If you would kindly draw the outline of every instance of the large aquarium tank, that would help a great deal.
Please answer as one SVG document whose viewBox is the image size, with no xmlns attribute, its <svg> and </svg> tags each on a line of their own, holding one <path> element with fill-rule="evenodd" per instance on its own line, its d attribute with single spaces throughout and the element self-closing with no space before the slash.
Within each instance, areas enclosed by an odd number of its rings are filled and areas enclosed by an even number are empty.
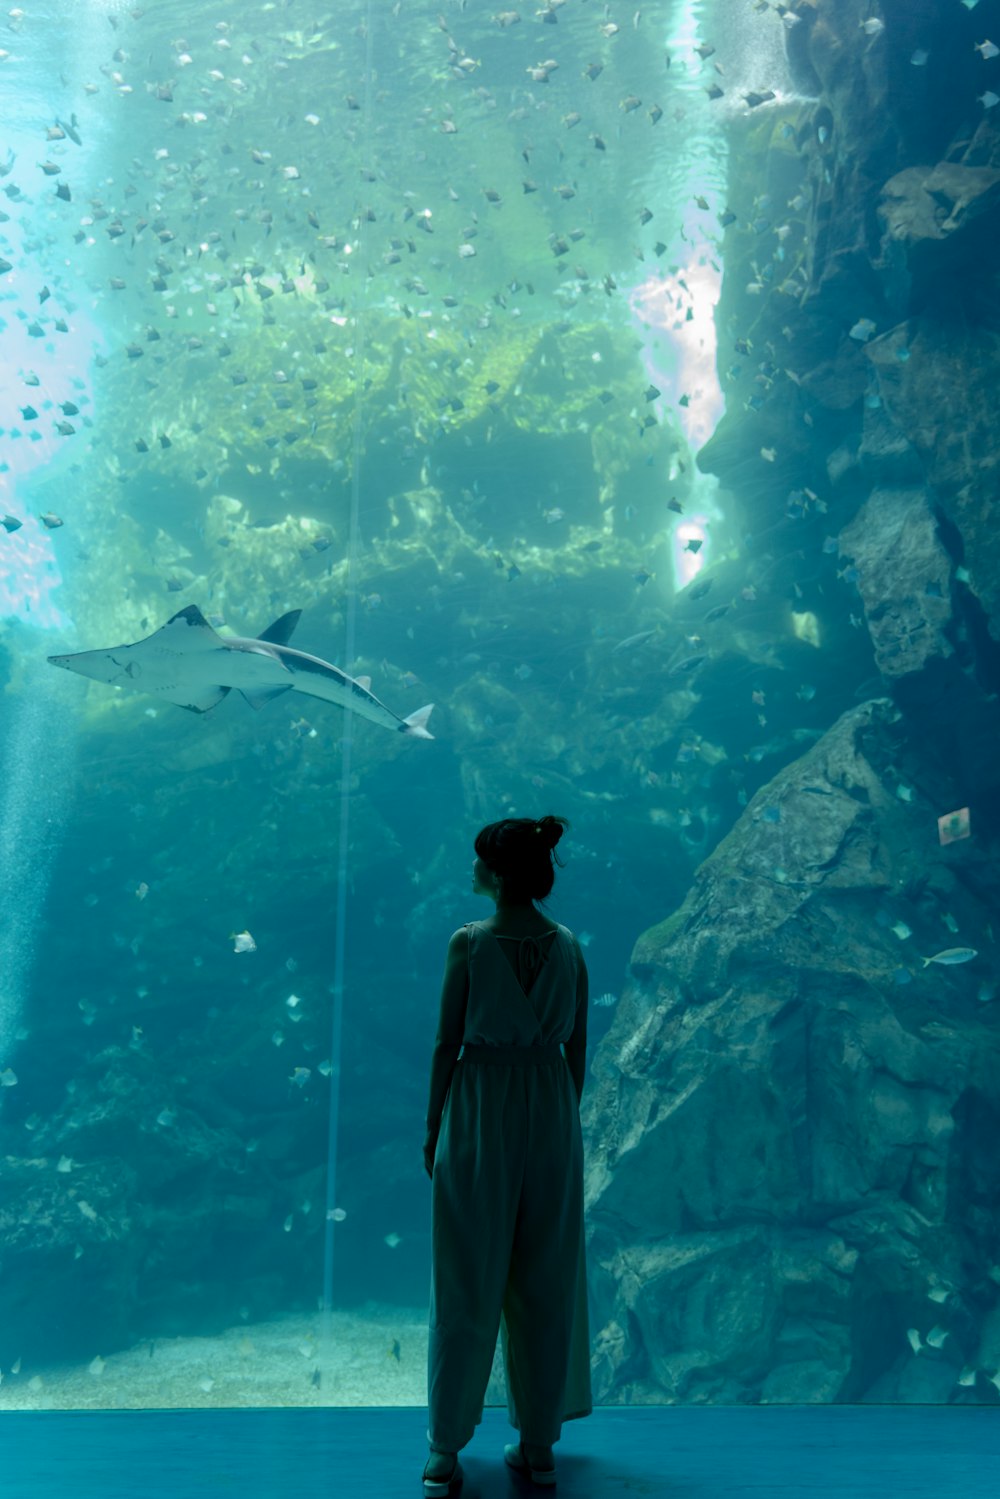
<svg viewBox="0 0 1000 1499">
<path fill-rule="evenodd" d="M 838 1402 L 997 1403 L 1000 1398 L 1000 956 L 1000 528 L 997 523 L 1000 338 L 1000 4 L 986 0 L 530 0 L 94 0 L 24 0 L 0 16 L 0 1401 L 6 1409 L 267 1405 L 419 1405 L 425 1402 L 431 1205 L 421 1146 L 445 949 L 454 928 L 489 913 L 469 888 L 475 833 L 496 818 L 556 814 L 570 821 L 549 914 L 576 931 L 591 974 L 588 1073 L 582 1102 L 592 1382 L 599 1404 Z M 318 659 L 287 691 L 260 640 Z M 498 1358 L 487 1403 L 505 1401 Z"/>
</svg>

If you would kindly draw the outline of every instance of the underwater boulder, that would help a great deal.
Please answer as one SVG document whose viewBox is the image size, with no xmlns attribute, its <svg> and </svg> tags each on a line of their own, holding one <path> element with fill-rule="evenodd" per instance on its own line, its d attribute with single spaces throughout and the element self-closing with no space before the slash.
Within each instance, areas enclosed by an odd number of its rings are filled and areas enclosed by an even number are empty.
<svg viewBox="0 0 1000 1499">
<path fill-rule="evenodd" d="M 950 657 L 954 651 L 945 631 L 951 619 L 950 586 L 951 563 L 939 536 L 933 513 L 922 490 L 910 489 L 875 489 L 839 538 L 840 555 L 852 558 L 878 669 L 888 678 L 919 670 L 931 656 Z"/>
<path fill-rule="evenodd" d="M 957 1310 L 989 1274 L 992 1250 L 975 1204 L 996 1192 L 996 1165 L 967 1150 L 977 1117 L 1000 1112 L 1000 1044 L 988 1018 L 994 991 L 974 950 L 986 944 L 997 871 L 969 839 L 937 846 L 935 816 L 955 793 L 906 741 L 899 714 L 885 698 L 847 712 L 811 750 L 754 795 L 736 826 L 699 868 L 681 908 L 638 938 L 631 960 L 632 982 L 595 1057 L 583 1107 L 591 1290 L 595 1305 L 595 1397 L 602 1401 L 851 1401 L 944 1398 L 964 1364 L 977 1362 L 977 1332 Z"/>
</svg>

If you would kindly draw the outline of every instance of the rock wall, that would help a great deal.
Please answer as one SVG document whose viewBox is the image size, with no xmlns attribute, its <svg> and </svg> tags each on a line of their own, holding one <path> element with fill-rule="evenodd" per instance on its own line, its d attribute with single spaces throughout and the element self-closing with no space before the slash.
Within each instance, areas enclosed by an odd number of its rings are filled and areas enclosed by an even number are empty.
<svg viewBox="0 0 1000 1499">
<path fill-rule="evenodd" d="M 903 717 L 888 699 L 877 699 L 846 714 L 815 747 L 756 794 L 739 823 L 704 864 L 680 910 L 639 938 L 632 956 L 633 986 L 593 1066 L 597 1084 L 586 1099 L 591 1275 L 597 1306 L 595 1353 L 599 1396 L 636 1401 L 950 1401 L 963 1374 L 963 1397 L 985 1399 L 1000 1350 L 983 1314 L 995 1303 L 1000 1276 L 990 1205 L 995 1203 L 999 1177 L 983 1124 L 998 1117 L 996 985 L 968 968 L 921 963 L 961 933 L 988 944 L 995 897 L 995 865 L 981 848 L 964 843 L 933 847 L 933 779 L 902 801 L 900 769 L 920 777 L 920 754 L 910 749 Z"/>
<path fill-rule="evenodd" d="M 719 476 L 752 525 L 746 544 L 768 575 L 816 613 L 826 640 L 867 635 L 877 672 L 872 699 L 843 713 L 813 748 L 758 790 L 672 915 L 640 936 L 631 958 L 631 987 L 594 1062 L 596 1085 L 585 1100 L 596 1397 L 601 1400 L 990 1402 L 1000 1399 L 1000 1259 L 995 1228 L 1000 1182 L 993 1141 L 1000 1112 L 1000 1017 L 994 926 L 998 880 L 1000 537 L 995 523 L 998 321 L 996 256 L 1000 138 L 988 92 L 997 79 L 974 48 L 998 21 L 996 6 L 945 6 L 926 0 L 799 0 L 786 17 L 795 75 L 816 100 L 734 128 L 732 181 L 758 188 L 755 200 L 735 200 L 720 315 L 728 413 L 698 462 Z M 972 837 L 939 844 L 936 818 L 970 805 Z M 977 953 L 956 966 L 926 960 L 959 945 Z M 835 580 L 807 562 L 818 554 L 840 558 Z"/>
</svg>

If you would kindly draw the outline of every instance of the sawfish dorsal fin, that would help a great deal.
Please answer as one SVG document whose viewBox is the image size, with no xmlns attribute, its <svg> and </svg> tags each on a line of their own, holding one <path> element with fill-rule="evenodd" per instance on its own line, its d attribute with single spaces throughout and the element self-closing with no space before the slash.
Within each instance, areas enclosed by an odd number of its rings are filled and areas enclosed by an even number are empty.
<svg viewBox="0 0 1000 1499">
<path fill-rule="evenodd" d="M 165 630 L 175 625 L 177 621 L 183 620 L 187 626 L 207 631 L 211 635 L 215 635 L 213 628 L 206 619 L 197 605 L 189 605 L 173 615 L 161 629 Z M 135 644 L 142 644 L 141 640 Z"/>
<path fill-rule="evenodd" d="M 288 612 L 276 620 L 256 638 L 274 644 L 283 645 L 287 644 L 300 618 L 302 609 Z"/>
</svg>

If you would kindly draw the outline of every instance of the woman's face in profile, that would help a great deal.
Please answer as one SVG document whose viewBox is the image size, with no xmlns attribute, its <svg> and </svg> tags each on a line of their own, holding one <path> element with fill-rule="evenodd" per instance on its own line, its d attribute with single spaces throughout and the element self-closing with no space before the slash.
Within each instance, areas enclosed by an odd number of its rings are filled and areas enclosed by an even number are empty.
<svg viewBox="0 0 1000 1499">
<path fill-rule="evenodd" d="M 477 857 L 474 862 L 472 876 L 472 889 L 474 893 L 493 896 L 495 892 L 495 884 L 493 876 L 481 858 Z"/>
</svg>

